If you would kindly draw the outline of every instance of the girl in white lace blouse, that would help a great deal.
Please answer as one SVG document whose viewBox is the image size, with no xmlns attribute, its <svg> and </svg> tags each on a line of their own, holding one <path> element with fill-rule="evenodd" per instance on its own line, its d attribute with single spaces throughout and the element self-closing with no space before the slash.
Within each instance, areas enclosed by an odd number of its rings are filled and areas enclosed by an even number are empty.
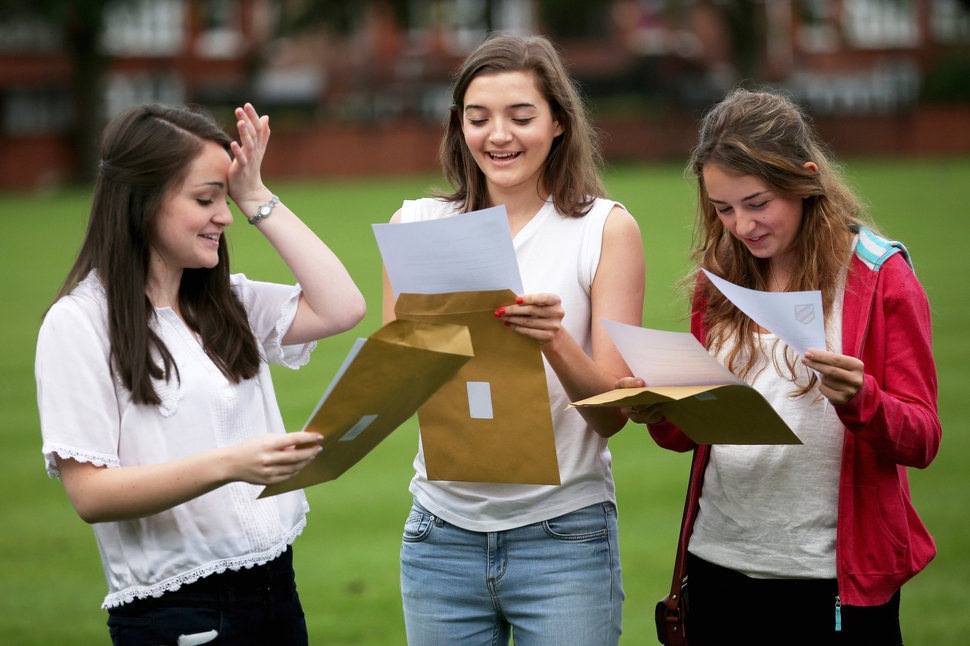
<svg viewBox="0 0 970 646">
<path fill-rule="evenodd" d="M 239 141 L 233 141 L 205 115 L 185 108 L 152 105 L 130 108 L 106 127 L 88 229 L 81 250 L 39 332 L 35 369 L 45 458 L 50 476 L 59 476 L 77 513 L 94 528 L 108 585 L 109 626 L 114 644 L 166 643 L 307 644 L 306 626 L 293 578 L 291 544 L 304 527 L 307 502 L 301 491 L 258 500 L 260 487 L 292 477 L 318 453 L 320 436 L 310 432 L 286 433 L 275 397 L 268 363 L 298 368 L 307 361 L 317 339 L 352 328 L 364 315 L 364 300 L 348 273 L 328 247 L 262 183 L 260 169 L 271 130 L 250 104 L 236 110 Z M 258 282 L 230 273 L 224 231 L 232 221 L 229 198 L 268 240 L 299 281 L 295 286 Z"/>
</svg>

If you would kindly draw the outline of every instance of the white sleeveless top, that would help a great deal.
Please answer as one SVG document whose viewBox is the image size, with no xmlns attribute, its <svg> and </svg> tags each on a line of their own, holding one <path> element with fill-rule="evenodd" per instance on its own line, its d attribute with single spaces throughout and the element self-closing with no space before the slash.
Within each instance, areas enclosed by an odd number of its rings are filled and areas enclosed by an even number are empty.
<svg viewBox="0 0 970 646">
<path fill-rule="evenodd" d="M 616 502 L 611 469 L 611 457 L 606 440 L 589 427 L 575 408 L 566 409 L 570 402 L 555 373 L 544 359 L 561 480 L 561 486 L 443 481 L 428 481 L 421 446 L 414 461 L 415 474 L 409 486 L 418 503 L 448 522 L 471 531 L 501 531 L 553 518 L 598 502 Z M 579 218 L 562 215 L 549 200 L 513 240 L 525 293 L 554 293 L 560 297 L 565 314 L 562 325 L 587 354 L 591 354 L 591 286 L 598 266 L 606 218 L 617 202 L 598 198 L 589 213 Z M 457 214 L 456 205 L 438 199 L 426 198 L 402 203 L 401 223 L 435 219 Z"/>
</svg>

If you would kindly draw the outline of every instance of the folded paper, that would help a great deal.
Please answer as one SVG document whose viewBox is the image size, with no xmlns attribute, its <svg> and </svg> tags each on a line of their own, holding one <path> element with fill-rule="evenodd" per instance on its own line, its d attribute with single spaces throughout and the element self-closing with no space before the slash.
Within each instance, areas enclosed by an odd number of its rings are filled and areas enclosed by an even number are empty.
<svg viewBox="0 0 970 646">
<path fill-rule="evenodd" d="M 452 378 L 473 356 L 471 336 L 467 327 L 453 323 L 410 320 L 391 321 L 365 340 L 359 340 L 303 429 L 317 432 L 324 436 L 321 453 L 296 476 L 284 482 L 265 487 L 259 497 L 269 496 L 335 479 L 356 463 L 405 421 L 443 384 Z"/>
<path fill-rule="evenodd" d="M 576 407 L 599 406 L 634 406 L 642 409 L 659 403 L 661 414 L 699 444 L 801 444 L 800 440 L 759 392 L 726 370 L 691 334 L 654 330 L 603 320 L 603 325 L 634 375 L 642 378 L 648 386 L 641 388 L 618 389 L 571 403 Z"/>
<path fill-rule="evenodd" d="M 560 479 L 545 371 L 538 342 L 503 326 L 493 313 L 500 307 L 514 303 L 515 293 L 510 290 L 495 290 L 431 294 L 401 293 L 394 308 L 398 320 L 429 321 L 467 326 L 476 355 L 418 409 L 421 439 L 428 479 L 434 480 L 559 485 Z"/>
</svg>

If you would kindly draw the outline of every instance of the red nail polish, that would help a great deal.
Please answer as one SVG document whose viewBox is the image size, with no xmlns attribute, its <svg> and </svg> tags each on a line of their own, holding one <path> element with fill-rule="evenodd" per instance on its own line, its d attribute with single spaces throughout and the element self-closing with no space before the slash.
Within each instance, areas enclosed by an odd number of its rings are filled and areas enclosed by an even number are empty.
<svg viewBox="0 0 970 646">
<path fill-rule="evenodd" d="M 523 304 L 524 302 L 524 298 L 520 296 L 518 296 L 517 298 L 516 296 L 515 302 L 518 304 Z"/>
<path fill-rule="evenodd" d="M 504 321 L 504 325 L 507 327 L 511 327 L 511 323 L 508 321 Z"/>
<path fill-rule="evenodd" d="M 496 317 L 500 317 L 504 315 L 506 310 L 504 307 L 503 308 L 499 308 L 494 314 Z"/>
</svg>

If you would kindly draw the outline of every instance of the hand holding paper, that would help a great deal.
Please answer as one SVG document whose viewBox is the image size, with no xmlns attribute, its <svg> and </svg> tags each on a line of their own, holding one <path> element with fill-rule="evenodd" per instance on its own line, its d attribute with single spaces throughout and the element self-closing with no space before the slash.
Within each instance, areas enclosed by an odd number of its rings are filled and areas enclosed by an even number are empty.
<svg viewBox="0 0 970 646">
<path fill-rule="evenodd" d="M 468 327 L 476 356 L 434 394 L 418 411 L 425 464 L 429 480 L 560 485 L 558 462 L 542 353 L 536 340 L 502 326 L 494 314 L 501 306 L 513 303 L 523 290 L 505 208 L 500 207 L 433 220 L 373 226 L 391 286 L 397 297 L 395 316 L 400 320 L 445 322 Z"/>
<path fill-rule="evenodd" d="M 259 497 L 270 496 L 334 479 L 359 461 L 394 430 L 414 414 L 417 408 L 474 356 L 468 328 L 459 325 L 400 320 L 389 323 L 366 339 L 358 339 L 303 429 L 324 435 L 321 453 L 292 479 L 264 488 Z"/>
<path fill-rule="evenodd" d="M 647 387 L 617 389 L 571 404 L 575 406 L 635 406 L 641 409 L 660 404 L 663 416 L 675 424 L 697 444 L 801 444 L 800 440 L 760 394 L 724 368 L 691 334 L 653 330 L 602 319 L 604 327 L 632 371 L 646 383 Z"/>
</svg>

